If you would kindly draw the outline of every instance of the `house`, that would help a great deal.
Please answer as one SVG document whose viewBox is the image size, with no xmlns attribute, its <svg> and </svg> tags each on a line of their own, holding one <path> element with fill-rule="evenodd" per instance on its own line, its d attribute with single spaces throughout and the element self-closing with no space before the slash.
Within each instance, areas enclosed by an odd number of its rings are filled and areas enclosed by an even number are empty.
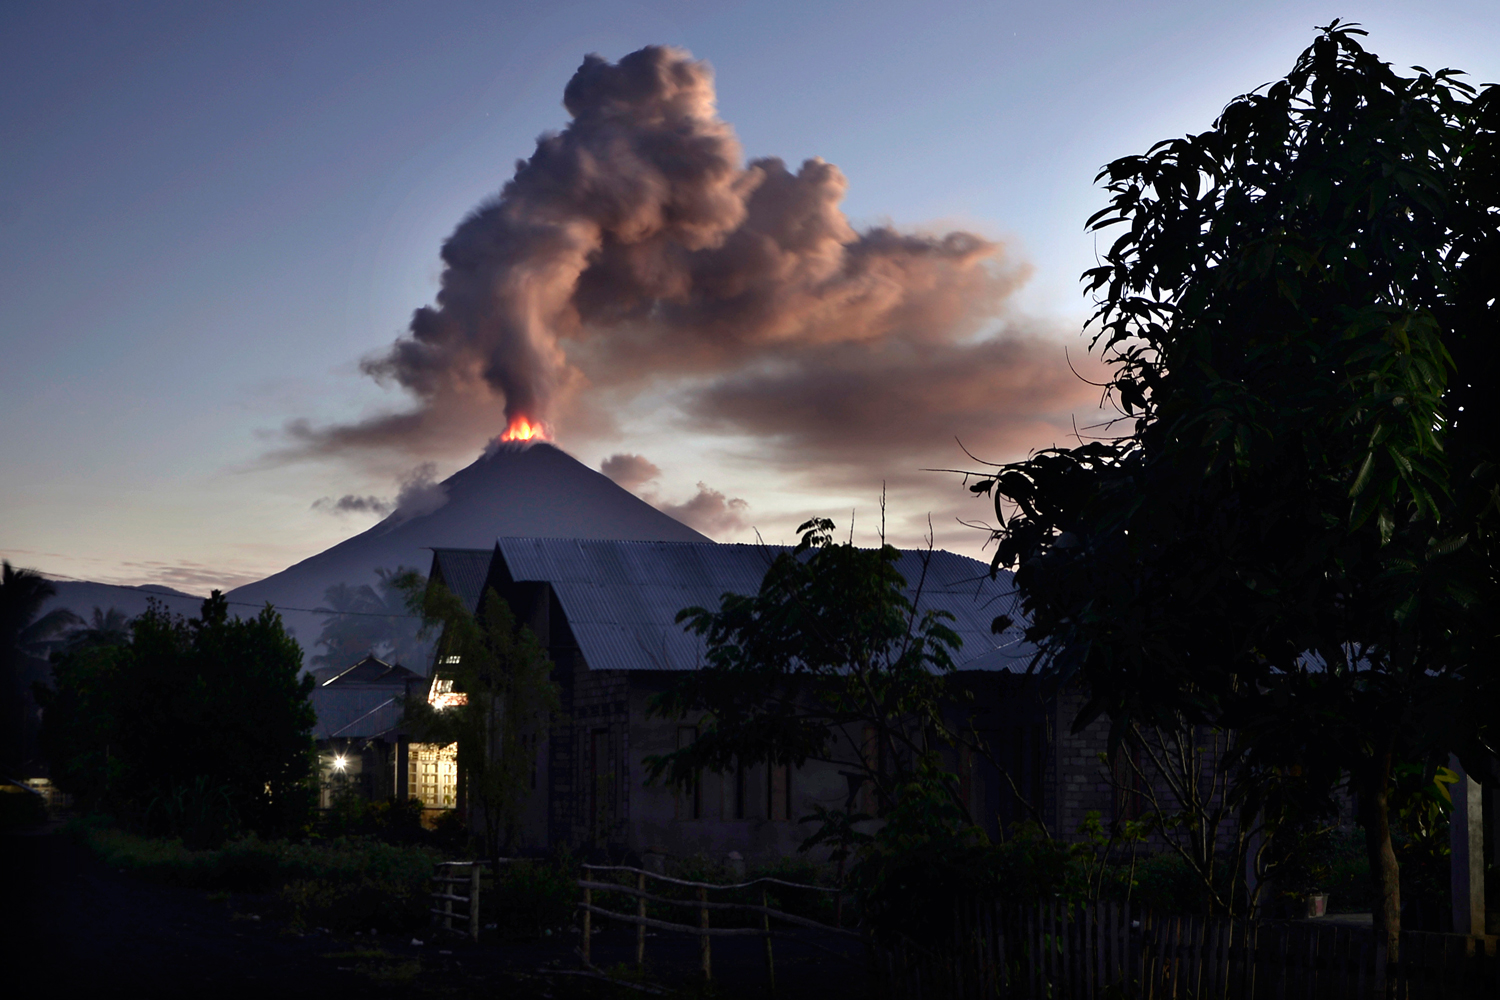
<svg viewBox="0 0 1500 1000">
<path fill-rule="evenodd" d="M 523 847 L 541 851 L 557 845 L 642 858 L 737 852 L 749 858 L 793 853 L 811 830 L 796 822 L 816 805 L 842 809 L 851 795 L 850 782 L 831 765 L 815 763 L 794 771 L 754 764 L 732 774 L 706 774 L 689 793 L 646 783 L 645 757 L 672 751 L 697 736 L 692 721 L 649 718 L 648 700 L 703 660 L 702 641 L 674 621 L 679 610 L 693 605 L 715 607 L 724 592 L 754 593 L 780 547 L 710 543 L 501 537 L 492 550 L 435 549 L 429 580 L 445 585 L 478 614 L 485 591 L 493 589 L 544 645 L 554 665 L 562 709 L 534 735 L 539 770 L 518 832 Z M 998 615 L 1018 616 L 1008 574 L 993 579 L 986 564 L 945 551 L 904 551 L 897 568 L 921 593 L 912 593 L 919 609 L 939 608 L 955 616 L 950 624 L 963 640 L 954 683 L 972 689 L 976 698 L 964 710 L 1015 782 L 1014 788 L 984 759 L 953 760 L 973 814 L 997 834 L 1002 824 L 1039 815 L 1052 826 L 1062 814 L 1057 705 L 1043 700 L 1027 669 L 1032 652 L 1015 626 L 996 636 L 990 626 Z"/>
<path fill-rule="evenodd" d="M 435 772 L 424 797 L 420 778 L 423 750 L 412 756 L 409 737 L 401 727 L 404 700 L 409 690 L 423 688 L 427 679 L 400 665 L 386 663 L 371 654 L 322 681 L 308 694 L 317 716 L 313 731 L 319 757 L 320 808 L 331 808 L 340 794 L 351 794 L 368 802 L 410 797 L 414 788 L 432 810 L 454 806 L 457 800 L 445 802 Z M 451 767 L 447 788 L 451 794 L 456 784 L 456 767 Z M 411 773 L 414 763 L 420 773 L 415 781 Z"/>
</svg>

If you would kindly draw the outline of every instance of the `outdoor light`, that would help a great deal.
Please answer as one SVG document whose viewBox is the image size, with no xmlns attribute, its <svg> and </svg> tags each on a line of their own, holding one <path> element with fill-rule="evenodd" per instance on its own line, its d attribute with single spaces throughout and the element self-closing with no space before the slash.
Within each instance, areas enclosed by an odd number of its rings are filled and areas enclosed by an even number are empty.
<svg viewBox="0 0 1500 1000">
<path fill-rule="evenodd" d="M 343 756 L 336 756 L 334 760 L 334 768 L 341 771 L 346 768 L 347 762 L 346 758 Z"/>
</svg>

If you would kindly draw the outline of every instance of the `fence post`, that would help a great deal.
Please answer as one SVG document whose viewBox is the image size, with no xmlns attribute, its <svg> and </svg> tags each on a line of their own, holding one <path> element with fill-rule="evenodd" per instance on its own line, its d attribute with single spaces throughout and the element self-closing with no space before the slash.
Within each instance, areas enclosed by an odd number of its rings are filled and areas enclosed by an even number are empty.
<svg viewBox="0 0 1500 1000">
<path fill-rule="evenodd" d="M 769 913 L 762 912 L 763 927 L 765 931 L 764 944 L 766 964 L 768 973 L 769 991 L 772 995 L 776 991 L 773 952 Z M 761 895 L 761 905 L 763 910 L 768 909 L 768 898 L 767 891 L 762 884 Z"/>
<path fill-rule="evenodd" d="M 591 964 L 591 922 L 592 913 L 589 908 L 592 904 L 592 888 L 584 887 L 583 911 L 582 946 L 581 951 L 585 964 Z"/>
<path fill-rule="evenodd" d="M 638 873 L 637 880 L 637 889 L 642 895 L 638 896 L 637 903 L 637 916 L 642 922 L 637 924 L 636 961 L 638 972 L 644 973 L 644 960 L 646 927 L 644 923 L 646 915 L 646 901 L 644 896 L 645 890 L 646 877 L 644 873 Z"/>
<path fill-rule="evenodd" d="M 452 896 L 454 895 L 451 882 L 443 881 L 443 888 L 443 920 L 444 930 L 452 931 L 453 903 Z M 451 870 L 451 865 L 444 870 L 445 880 Z"/>
<path fill-rule="evenodd" d="M 477 862 L 471 867 L 469 909 L 469 932 L 472 940 L 478 942 L 480 929 L 480 885 L 482 869 L 481 865 Z"/>
<path fill-rule="evenodd" d="M 711 947 L 710 938 L 707 932 L 709 928 L 709 912 L 706 906 L 699 906 L 700 927 L 703 932 L 700 936 L 700 954 L 702 975 L 705 982 L 711 981 Z M 697 890 L 698 899 L 701 904 L 707 902 L 707 891 L 705 887 Z"/>
</svg>

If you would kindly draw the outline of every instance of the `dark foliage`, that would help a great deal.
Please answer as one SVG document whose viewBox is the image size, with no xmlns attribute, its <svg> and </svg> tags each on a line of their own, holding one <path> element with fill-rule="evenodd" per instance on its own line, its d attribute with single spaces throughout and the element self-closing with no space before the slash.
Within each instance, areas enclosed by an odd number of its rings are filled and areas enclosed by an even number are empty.
<svg viewBox="0 0 1500 1000">
<path fill-rule="evenodd" d="M 23 755 L 24 707 L 21 683 L 23 661 L 30 657 L 45 657 L 59 633 L 81 620 L 69 610 L 57 608 L 39 617 L 41 606 L 56 593 L 52 584 L 35 571 L 15 568 L 6 560 L 0 568 L 0 775 L 12 773 Z"/>
<path fill-rule="evenodd" d="M 1494 751 L 1500 675 L 1494 668 L 1497 534 L 1496 397 L 1500 224 L 1496 148 L 1500 88 L 1476 94 L 1448 70 L 1403 77 L 1358 45 L 1356 29 L 1334 23 L 1302 55 L 1288 78 L 1231 102 L 1211 129 L 1111 163 L 1100 175 L 1112 200 L 1089 224 L 1125 230 L 1084 279 L 1099 296 L 1094 342 L 1114 368 L 1105 393 L 1121 410 L 1122 435 L 1043 452 L 984 476 L 974 490 L 993 494 L 1000 523 L 995 566 L 1013 566 L 1045 669 L 1058 681 L 1081 680 L 1091 697 L 1076 725 L 1107 714 L 1117 736 L 1133 724 L 1203 723 L 1238 730 L 1245 806 L 1275 820 L 1317 814 L 1346 775 L 1357 788 L 1386 935 L 1398 926 L 1398 879 L 1389 826 L 1392 769 L 1406 761 L 1428 775 L 1453 752 L 1476 765 Z"/>
<path fill-rule="evenodd" d="M 368 654 L 374 654 L 387 661 L 409 666 L 426 659 L 427 645 L 421 633 L 422 622 L 412 612 L 403 583 L 416 573 L 406 567 L 376 569 L 377 583 L 352 586 L 344 582 L 328 587 L 325 592 L 323 606 L 317 609 L 325 614 L 323 626 L 314 644 L 325 651 L 312 657 L 312 662 L 321 666 L 342 668 L 354 663 Z"/>
<path fill-rule="evenodd" d="M 54 686 L 37 690 L 45 710 L 42 743 L 58 785 L 89 803 L 113 810 L 147 829 L 180 836 L 193 845 L 213 845 L 243 829 L 273 834 L 302 830 L 310 816 L 313 711 L 306 697 L 313 680 L 301 676 L 301 652 L 270 607 L 251 619 L 230 618 L 224 598 L 216 591 L 194 620 L 171 615 L 155 603 L 132 623 L 129 645 L 84 645 L 54 662 Z"/>
</svg>

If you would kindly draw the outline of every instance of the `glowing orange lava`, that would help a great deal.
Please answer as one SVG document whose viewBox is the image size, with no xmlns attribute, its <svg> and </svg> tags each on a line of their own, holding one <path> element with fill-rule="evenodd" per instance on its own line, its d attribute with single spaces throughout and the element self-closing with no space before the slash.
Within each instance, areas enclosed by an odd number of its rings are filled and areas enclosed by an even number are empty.
<svg viewBox="0 0 1500 1000">
<path fill-rule="evenodd" d="M 511 422 L 508 428 L 501 436 L 500 441 L 530 441 L 534 439 L 545 439 L 546 435 L 544 424 L 534 423 L 523 416 L 517 416 Z"/>
</svg>

